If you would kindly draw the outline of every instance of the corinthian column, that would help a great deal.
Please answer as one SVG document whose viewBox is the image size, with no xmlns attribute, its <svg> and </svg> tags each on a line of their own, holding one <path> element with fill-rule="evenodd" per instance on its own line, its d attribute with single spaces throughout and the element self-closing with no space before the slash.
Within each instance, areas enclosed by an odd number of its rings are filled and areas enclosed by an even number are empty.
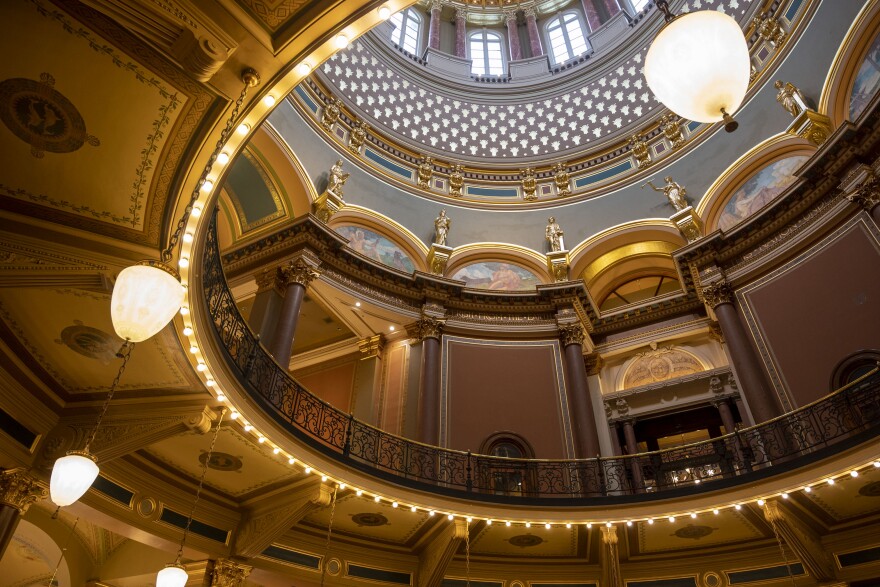
<svg viewBox="0 0 880 587">
<path fill-rule="evenodd" d="M 504 12 L 507 26 L 510 54 L 510 60 L 514 61 L 522 59 L 521 49 L 517 23 L 516 10 L 508 10 Z"/>
<path fill-rule="evenodd" d="M 541 43 L 540 35 L 536 20 L 536 13 L 534 7 L 531 6 L 524 9 L 524 13 L 526 20 L 527 29 L 529 38 L 531 53 L 532 57 L 537 57 L 545 54 L 544 53 Z"/>
<path fill-rule="evenodd" d="M 25 469 L 18 468 L 14 469 L 8 469 L 0 473 L 0 559 L 8 546 L 21 518 L 35 501 L 45 498 L 48 494 L 48 490 L 45 484 L 30 475 Z"/>
<path fill-rule="evenodd" d="M 440 382 L 441 352 L 440 340 L 442 335 L 443 320 L 431 317 L 425 316 L 407 328 L 411 335 L 422 343 L 422 353 L 419 383 L 418 424 L 418 439 L 421 443 L 437 446 L 440 440 L 440 419 L 441 403 Z"/>
<path fill-rule="evenodd" d="M 461 8 L 456 8 L 455 13 L 455 31 L 456 35 L 455 42 L 455 56 L 462 58 L 467 58 L 466 35 L 466 18 L 467 14 L 465 10 Z"/>
<path fill-rule="evenodd" d="M 566 324 L 559 326 L 560 339 L 564 348 L 565 368 L 568 383 L 567 388 L 567 394 L 571 410 L 571 416 L 577 458 L 593 458 L 599 455 L 599 444 L 595 418 L 584 365 L 583 352 L 584 333 L 580 324 Z"/>
<path fill-rule="evenodd" d="M 278 323 L 271 344 L 266 348 L 286 370 L 289 364 L 294 337 L 302 304 L 306 289 L 313 279 L 317 277 L 318 273 L 315 269 L 316 261 L 302 257 L 277 270 L 277 288 L 284 292 L 284 298 L 280 310 Z"/>
<path fill-rule="evenodd" d="M 246 579 L 252 570 L 251 566 L 239 563 L 229 559 L 219 559 L 213 562 L 213 567 L 211 573 L 211 578 L 210 587 L 244 587 Z"/>
<path fill-rule="evenodd" d="M 758 359 L 753 350 L 734 304 L 734 296 L 731 286 L 722 280 L 703 286 L 702 290 L 704 301 L 715 313 L 730 354 L 730 358 L 740 382 L 740 386 L 750 408 L 756 424 L 780 415 L 781 411 L 774 399 L 774 393 L 767 383 Z"/>
<path fill-rule="evenodd" d="M 440 45 L 440 22 L 442 5 L 440 0 L 433 0 L 430 5 L 429 39 L 428 47 L 434 49 L 439 49 Z"/>
</svg>

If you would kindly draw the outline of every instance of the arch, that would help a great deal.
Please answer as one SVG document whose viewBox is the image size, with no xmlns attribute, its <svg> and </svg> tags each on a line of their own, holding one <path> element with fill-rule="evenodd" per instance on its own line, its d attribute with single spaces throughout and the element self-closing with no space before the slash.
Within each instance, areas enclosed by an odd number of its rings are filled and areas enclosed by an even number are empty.
<svg viewBox="0 0 880 587">
<path fill-rule="evenodd" d="M 834 58 L 826 78 L 818 105 L 819 111 L 826 114 L 831 119 L 833 129 L 849 119 L 851 97 L 858 73 L 872 44 L 880 37 L 880 2 L 867 2 L 854 22 Z"/>
<path fill-rule="evenodd" d="M 577 11 L 570 10 L 561 13 L 546 22 L 543 27 L 544 38 L 553 65 L 559 65 L 581 55 L 589 50 L 589 44 L 587 40 L 587 28 L 581 16 Z"/>
<path fill-rule="evenodd" d="M 546 265 L 546 257 L 529 249 L 517 245 L 497 243 L 474 243 L 455 248 L 448 262 L 444 277 L 455 279 L 455 275 L 462 269 L 483 263 L 505 263 L 523 269 L 534 276 L 539 284 L 551 283 L 552 279 L 548 272 Z"/>
<path fill-rule="evenodd" d="M 516 447 L 521 453 L 521 457 L 511 456 L 507 458 L 535 458 L 535 451 L 531 444 L 522 436 L 516 433 L 509 431 L 498 431 L 488 436 L 481 444 L 479 450 L 479 454 L 494 456 L 507 456 L 492 453 L 495 449 L 506 444 Z"/>
<path fill-rule="evenodd" d="M 875 349 L 873 350 L 863 350 L 852 354 L 843 359 L 833 370 L 830 381 L 830 392 L 835 391 L 846 385 L 851 383 L 880 365 L 880 350 Z"/>
<path fill-rule="evenodd" d="M 633 304 L 682 289 L 681 283 L 673 271 L 659 269 L 655 271 L 640 271 L 633 275 L 625 275 L 618 279 L 616 283 L 607 286 L 608 291 L 600 298 L 596 298 L 597 306 L 602 313 L 614 310 L 621 306 Z"/>
<path fill-rule="evenodd" d="M 484 29 L 468 33 L 467 42 L 467 53 L 471 61 L 471 74 L 479 76 L 500 76 L 505 74 L 506 68 L 506 60 L 504 52 L 504 39 L 501 33 L 494 31 Z"/>
<path fill-rule="evenodd" d="M 662 346 L 652 345 L 651 350 L 637 354 L 624 362 L 618 372 L 614 385 L 615 392 L 671 380 L 690 374 L 705 371 L 714 367 L 694 353 L 673 345 Z"/>
<path fill-rule="evenodd" d="M 814 153 L 817 148 L 804 139 L 781 133 L 761 143 L 742 156 L 732 164 L 716 179 L 696 206 L 696 210 L 702 219 L 707 233 L 721 228 L 719 222 L 729 201 L 752 180 L 771 166 L 783 160 L 798 157 L 803 161 Z M 783 182 L 775 183 L 771 186 L 763 186 L 771 189 L 776 195 L 797 181 L 787 185 Z M 750 195 L 755 196 L 757 192 L 751 194 L 742 194 L 744 198 Z M 767 204 L 774 196 L 763 202 Z M 727 224 L 728 231 L 733 225 Z M 792 172 L 791 166 L 787 166 L 788 170 Z M 755 213 L 758 207 L 750 212 Z"/>
<path fill-rule="evenodd" d="M 391 38 L 392 42 L 412 55 L 418 55 L 423 21 L 422 15 L 411 6 L 394 14 L 389 19 L 393 27 L 391 34 Z"/>
<path fill-rule="evenodd" d="M 349 226 L 365 229 L 387 240 L 412 262 L 413 269 L 419 271 L 427 271 L 426 258 L 429 251 L 416 236 L 402 226 L 387 217 L 366 208 L 347 204 L 345 208 L 333 215 L 328 225 L 332 229 L 338 232 L 341 228 Z M 372 258 L 382 263 L 381 257 L 373 257 L 369 254 L 365 255 Z M 384 263 L 392 267 L 391 263 Z"/>
</svg>

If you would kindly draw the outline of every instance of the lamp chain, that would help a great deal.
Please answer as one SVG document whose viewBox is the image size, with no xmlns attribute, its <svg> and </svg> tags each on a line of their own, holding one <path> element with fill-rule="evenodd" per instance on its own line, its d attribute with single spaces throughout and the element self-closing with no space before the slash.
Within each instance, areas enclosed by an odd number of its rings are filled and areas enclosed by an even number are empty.
<svg viewBox="0 0 880 587">
<path fill-rule="evenodd" d="M 787 570 L 789 578 L 793 587 L 796 585 L 794 577 L 792 571 L 791 566 L 788 562 L 788 559 L 784 548 L 782 539 L 778 531 L 776 526 L 776 522 L 771 519 L 770 521 L 770 525 L 774 533 L 777 543 L 779 547 L 782 558 Z"/>
<path fill-rule="evenodd" d="M 61 553 L 51 576 L 48 582 L 48 587 L 55 587 L 55 580 L 66 551 L 72 539 L 76 527 L 78 523 L 79 517 L 77 517 L 74 522 L 71 528 L 68 536 L 63 547 L 61 549 Z"/>
<path fill-rule="evenodd" d="M 656 5 L 659 11 L 663 14 L 666 23 L 668 23 L 675 19 L 675 15 L 671 11 L 668 4 L 668 0 L 657 0 Z"/>
<path fill-rule="evenodd" d="M 331 507 L 326 540 L 324 559 L 324 563 L 322 567 L 322 572 L 321 576 L 320 587 L 323 587 L 325 579 L 327 566 L 329 562 L 329 558 L 331 542 L 331 538 L 336 506 L 338 488 L 338 484 L 334 489 L 331 501 Z"/>
<path fill-rule="evenodd" d="M 177 554 L 175 564 L 180 564 L 184 548 L 197 506 L 199 502 L 208 468 L 215 446 L 220 431 L 223 418 L 228 408 L 223 407 L 220 414 L 215 431 L 206 456 L 202 463 L 202 470 L 194 501 L 189 515 L 187 521 Z"/>
<path fill-rule="evenodd" d="M 88 453 L 91 445 L 95 438 L 100 425 L 106 413 L 115 391 L 126 368 L 133 350 L 135 343 L 126 340 L 116 356 L 122 359 L 122 363 L 110 387 L 98 418 L 85 443 L 84 452 Z"/>
<path fill-rule="evenodd" d="M 237 119 L 250 87 L 256 86 L 259 82 L 259 77 L 254 70 L 247 69 L 242 76 L 245 84 L 223 129 L 211 155 L 200 175 L 184 213 L 169 240 L 168 246 L 161 252 L 161 261 L 168 262 L 171 258 L 173 249 L 177 244 L 195 203 L 198 199 L 200 191 L 208 176 L 217 158 L 222 151 Z"/>
</svg>

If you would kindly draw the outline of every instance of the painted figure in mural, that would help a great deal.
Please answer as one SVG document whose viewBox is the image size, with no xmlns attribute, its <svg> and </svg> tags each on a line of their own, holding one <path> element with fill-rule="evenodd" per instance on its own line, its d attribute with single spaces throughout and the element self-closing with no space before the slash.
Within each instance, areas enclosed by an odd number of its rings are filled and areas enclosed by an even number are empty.
<svg viewBox="0 0 880 587">
<path fill-rule="evenodd" d="M 554 179 L 557 189 L 557 193 L 559 197 L 566 197 L 571 194 L 570 183 L 570 177 L 567 171 L 565 163 L 557 163 L 554 167 Z"/>
<path fill-rule="evenodd" d="M 424 156 L 417 169 L 418 179 L 418 186 L 423 189 L 429 189 L 429 185 L 433 174 L 433 158 L 429 156 Z"/>
<path fill-rule="evenodd" d="M 435 237 L 434 242 L 439 245 L 446 246 L 449 229 L 451 225 L 451 221 L 446 214 L 445 210 L 441 210 L 438 217 L 434 220 L 435 232 Z"/>
<path fill-rule="evenodd" d="M 342 171 L 343 161 L 340 159 L 330 168 L 327 190 L 334 193 L 341 198 L 343 196 L 342 189 L 350 174 Z"/>
<path fill-rule="evenodd" d="M 462 165 L 458 164 L 455 164 L 449 176 L 449 192 L 452 197 L 462 197 L 462 189 L 464 185 L 464 177 L 462 171 Z"/>
<path fill-rule="evenodd" d="M 545 238 L 550 243 L 551 251 L 556 252 L 564 250 L 564 243 L 563 238 L 564 232 L 556 221 L 554 216 L 548 219 L 548 224 L 545 230 Z"/>
<path fill-rule="evenodd" d="M 777 102 L 788 112 L 794 117 L 797 117 L 800 113 L 808 108 L 805 97 L 799 88 L 790 83 L 787 83 L 777 80 L 774 85 L 778 90 L 776 98 Z"/>
<path fill-rule="evenodd" d="M 651 181 L 646 182 L 642 187 L 650 186 L 655 191 L 663 192 L 670 203 L 677 211 L 681 211 L 687 208 L 688 204 L 686 200 L 686 189 L 675 181 L 669 176 L 664 178 L 665 186 L 659 187 L 655 186 Z"/>
<path fill-rule="evenodd" d="M 499 267 L 492 275 L 492 280 L 489 285 L 489 289 L 494 290 L 514 291 L 519 289 L 521 280 L 518 274 L 511 269 L 509 265 L 505 263 L 501 263 Z"/>
</svg>

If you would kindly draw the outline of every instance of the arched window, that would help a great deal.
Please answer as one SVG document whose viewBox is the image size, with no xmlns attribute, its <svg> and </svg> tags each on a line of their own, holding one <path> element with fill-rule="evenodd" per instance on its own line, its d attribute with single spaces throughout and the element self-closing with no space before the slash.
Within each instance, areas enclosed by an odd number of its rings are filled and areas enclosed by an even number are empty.
<svg viewBox="0 0 880 587">
<path fill-rule="evenodd" d="M 586 52 L 588 47 L 582 22 L 576 12 L 567 12 L 548 22 L 546 31 L 549 39 L 550 51 L 554 64 L 560 64 Z"/>
<path fill-rule="evenodd" d="M 880 365 L 880 351 L 874 350 L 861 351 L 847 357 L 837 365 L 832 374 L 831 391 L 835 391 L 857 380 L 861 377 L 867 374 Z"/>
<path fill-rule="evenodd" d="M 391 41 L 411 54 L 416 55 L 418 50 L 418 43 L 421 18 L 416 10 L 409 8 L 393 15 L 390 20 L 394 28 L 391 34 Z"/>
<path fill-rule="evenodd" d="M 668 293 L 681 289 L 679 281 L 672 277 L 661 275 L 653 275 L 636 278 L 626 282 L 617 287 L 607 295 L 600 305 L 600 311 L 606 311 Z"/>
<path fill-rule="evenodd" d="M 487 31 L 479 31 L 471 34 L 469 42 L 469 51 L 472 62 L 471 73 L 478 76 L 491 75 L 504 75 L 504 63 L 502 55 L 502 36 L 496 33 Z"/>
<path fill-rule="evenodd" d="M 501 495 L 523 495 L 528 493 L 530 487 L 534 486 L 533 480 L 529 476 L 530 470 L 527 463 L 521 459 L 534 459 L 534 451 L 527 441 L 519 435 L 509 432 L 499 432 L 493 434 L 482 443 L 480 452 L 495 457 L 500 457 L 504 459 L 516 459 L 509 462 L 494 458 L 486 461 L 480 460 L 479 475 L 487 480 L 492 492 Z"/>
<path fill-rule="evenodd" d="M 648 4 L 651 0 L 631 0 L 634 9 L 636 13 L 640 12 L 645 9 Z"/>
</svg>

